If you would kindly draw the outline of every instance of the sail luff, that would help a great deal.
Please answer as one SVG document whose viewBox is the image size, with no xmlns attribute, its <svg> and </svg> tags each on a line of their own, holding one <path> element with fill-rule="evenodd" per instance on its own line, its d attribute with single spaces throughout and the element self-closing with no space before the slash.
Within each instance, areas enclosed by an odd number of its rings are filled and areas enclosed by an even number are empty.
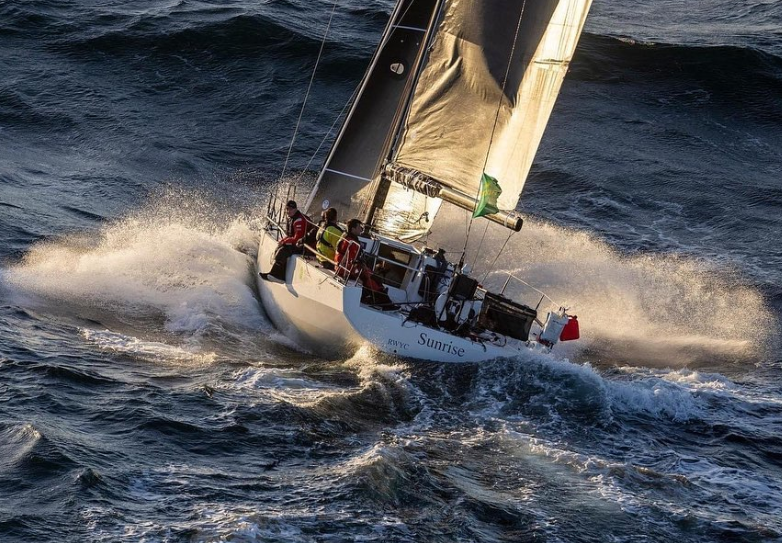
<svg viewBox="0 0 782 543">
<path fill-rule="evenodd" d="M 404 3 L 398 2 L 381 36 L 380 42 L 373 57 L 371 62 L 361 80 L 353 102 L 347 113 L 328 155 L 323 167 L 320 172 L 316 183 L 307 200 L 305 209 L 309 211 L 315 197 L 328 171 L 328 167 L 332 160 L 349 125 L 354 113 L 356 103 L 359 102 L 363 94 L 370 76 L 378 61 L 379 57 L 384 45 L 388 39 L 394 23 Z"/>
<path fill-rule="evenodd" d="M 382 164 L 390 159 L 402 129 L 402 124 L 408 113 L 414 90 L 420 77 L 421 69 L 425 62 L 427 50 L 434 35 L 434 29 L 437 22 L 445 0 L 435 0 L 432 16 L 427 26 L 423 42 L 420 48 L 409 79 L 402 96 L 401 104 L 397 111 L 387 137 L 386 147 L 386 153 L 379 157 L 376 166 L 376 172 L 380 173 Z M 382 175 L 377 175 L 374 179 L 370 192 L 372 196 L 367 202 L 367 207 L 362 215 L 363 222 L 373 225 L 376 211 L 381 208 L 388 198 L 389 190 L 394 191 L 391 187 L 387 186 L 387 182 Z"/>
</svg>

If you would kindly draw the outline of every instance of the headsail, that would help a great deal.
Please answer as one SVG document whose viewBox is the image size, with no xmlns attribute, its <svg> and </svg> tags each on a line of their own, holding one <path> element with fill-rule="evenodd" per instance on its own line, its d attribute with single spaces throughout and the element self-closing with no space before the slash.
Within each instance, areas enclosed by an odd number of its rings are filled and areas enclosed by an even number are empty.
<svg viewBox="0 0 782 543">
<path fill-rule="evenodd" d="M 323 206 L 332 206 L 338 209 L 340 219 L 344 220 L 365 215 L 364 210 L 373 200 L 376 180 L 383 162 L 387 158 L 393 137 L 400 123 L 404 107 L 412 90 L 412 81 L 419 68 L 424 46 L 434 15 L 438 0 L 401 0 L 395 8 L 354 102 L 307 203 L 310 216 Z"/>
<path fill-rule="evenodd" d="M 404 123 L 395 156 L 395 166 L 417 171 L 464 195 L 477 199 L 483 174 L 496 178 L 502 190 L 497 207 L 511 210 L 515 208 L 584 24 L 592 0 L 446 0 L 443 15 L 413 94 L 408 116 Z"/>
</svg>

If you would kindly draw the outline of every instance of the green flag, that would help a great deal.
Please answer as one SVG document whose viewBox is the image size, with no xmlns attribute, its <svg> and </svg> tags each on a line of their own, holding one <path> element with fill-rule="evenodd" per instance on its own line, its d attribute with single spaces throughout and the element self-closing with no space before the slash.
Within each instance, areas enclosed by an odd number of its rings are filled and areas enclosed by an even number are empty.
<svg viewBox="0 0 782 543">
<path fill-rule="evenodd" d="M 473 213 L 472 217 L 477 218 L 485 215 L 498 213 L 497 200 L 502 192 L 497 180 L 484 172 L 482 176 L 478 197 L 478 201 Z"/>
</svg>

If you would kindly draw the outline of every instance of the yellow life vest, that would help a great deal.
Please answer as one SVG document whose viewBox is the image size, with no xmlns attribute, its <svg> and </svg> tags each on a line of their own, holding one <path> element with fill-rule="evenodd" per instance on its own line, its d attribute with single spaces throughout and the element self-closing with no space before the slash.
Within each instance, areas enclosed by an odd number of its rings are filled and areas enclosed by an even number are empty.
<svg viewBox="0 0 782 543">
<path fill-rule="evenodd" d="M 318 232 L 316 249 L 318 253 L 318 260 L 322 262 L 329 260 L 333 261 L 335 257 L 337 245 L 343 233 L 343 231 L 337 226 L 333 224 L 329 224 L 325 228 L 321 227 Z"/>
</svg>

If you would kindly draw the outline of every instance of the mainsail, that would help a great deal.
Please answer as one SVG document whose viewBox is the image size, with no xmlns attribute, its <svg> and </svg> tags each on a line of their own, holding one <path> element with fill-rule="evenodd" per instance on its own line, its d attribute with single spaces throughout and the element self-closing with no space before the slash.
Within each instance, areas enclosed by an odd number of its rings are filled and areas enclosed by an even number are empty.
<svg viewBox="0 0 782 543">
<path fill-rule="evenodd" d="M 484 175 L 496 180 L 502 193 L 495 205 L 505 212 L 487 213 L 486 217 L 518 231 L 522 221 L 514 211 L 581 32 L 592 0 L 402 0 L 397 4 L 383 38 L 308 203 L 309 208 L 331 205 L 338 208 L 342 219 L 358 216 L 371 220 L 377 230 L 399 238 L 427 231 L 421 220 L 433 220 L 441 199 L 474 212 Z"/>
<path fill-rule="evenodd" d="M 496 179 L 503 190 L 497 205 L 502 209 L 514 209 L 517 203 L 584 24 L 592 0 L 449 0 L 413 95 L 409 114 L 404 124 L 395 157 L 396 164 L 424 173 L 449 187 L 475 198 L 478 194 L 484 172 Z"/>
<path fill-rule="evenodd" d="M 322 207 L 336 207 L 341 221 L 367 214 L 365 208 L 372 202 L 376 188 L 372 184 L 389 152 L 393 137 L 401 121 L 404 107 L 412 91 L 412 83 L 419 69 L 424 47 L 432 26 L 438 0 L 401 0 L 395 7 L 377 50 L 359 88 L 358 93 L 307 203 L 307 207 L 311 216 Z"/>
</svg>

